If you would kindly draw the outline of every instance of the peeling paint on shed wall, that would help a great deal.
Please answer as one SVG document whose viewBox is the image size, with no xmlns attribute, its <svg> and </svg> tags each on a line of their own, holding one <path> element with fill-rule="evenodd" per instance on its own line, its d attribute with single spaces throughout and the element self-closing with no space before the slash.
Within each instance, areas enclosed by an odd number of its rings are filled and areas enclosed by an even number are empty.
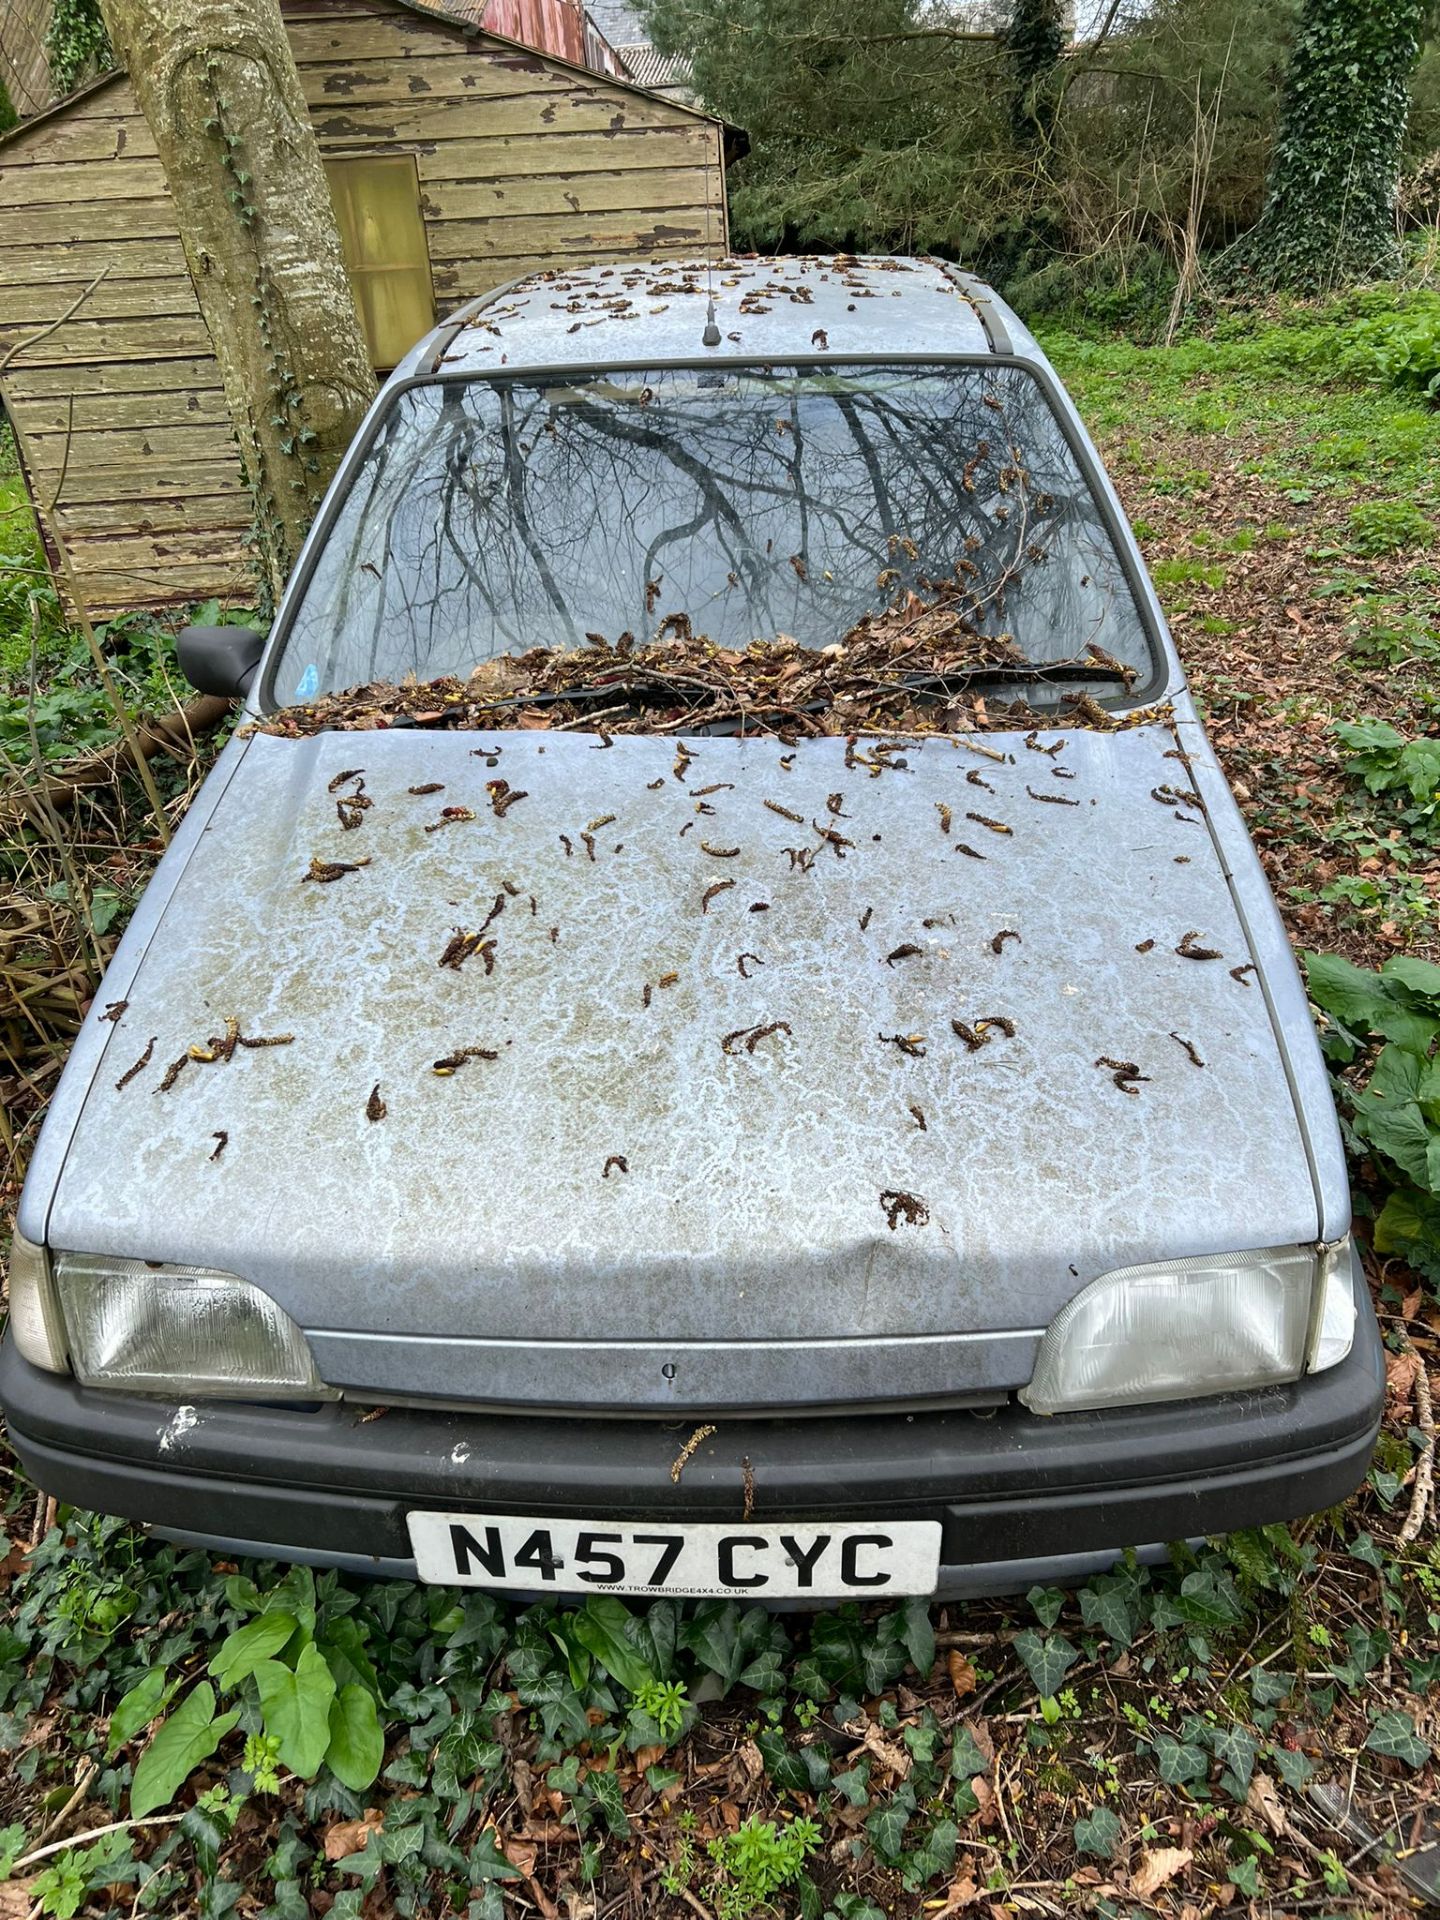
<svg viewBox="0 0 1440 1920">
<path fill-rule="evenodd" d="M 95 86 L 0 142 L 0 352 L 59 318 L 103 267 L 106 276 L 73 317 L 26 351 L 5 376 L 3 398 L 24 431 L 45 532 L 66 539 L 90 613 L 252 596 L 246 542 L 251 514 L 217 374 L 149 131 L 123 74 Z M 522 273 L 579 260 L 723 253 L 726 236 L 721 124 L 658 98 L 395 0 L 289 0 L 283 10 L 323 154 L 414 153 L 440 312 Z"/>
</svg>

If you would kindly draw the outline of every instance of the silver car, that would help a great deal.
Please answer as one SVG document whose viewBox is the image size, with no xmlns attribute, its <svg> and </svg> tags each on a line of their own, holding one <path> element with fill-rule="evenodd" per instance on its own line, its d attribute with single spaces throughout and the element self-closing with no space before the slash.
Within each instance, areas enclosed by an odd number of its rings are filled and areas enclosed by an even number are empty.
<svg viewBox="0 0 1440 1920">
<path fill-rule="evenodd" d="M 990 291 L 940 262 L 816 258 L 597 268 L 538 275 L 474 303 L 417 346 L 386 384 L 327 497 L 268 638 L 235 627 L 187 632 L 181 660 L 201 688 L 244 694 L 248 707 L 137 909 L 61 1080 L 22 1194 L 0 1385 L 15 1450 L 42 1488 L 210 1548 L 529 1592 L 725 1595 L 779 1602 L 993 1591 L 1084 1577 L 1128 1549 L 1278 1520 L 1338 1502 L 1366 1473 L 1383 1400 L 1379 1334 L 1353 1247 L 1342 1144 L 1302 985 L 1254 850 L 1200 723 L 1132 534 L 1074 409 L 1033 337 Z M 351 687 L 488 673 L 492 699 L 516 656 L 624 634 L 705 633 L 716 673 L 762 635 L 820 649 L 960 569 L 1010 655 L 935 693 L 935 725 L 893 736 L 812 712 L 694 730 L 636 722 L 625 687 L 598 680 L 580 725 L 451 726 L 442 695 L 400 724 L 289 733 L 271 716 Z"/>
</svg>

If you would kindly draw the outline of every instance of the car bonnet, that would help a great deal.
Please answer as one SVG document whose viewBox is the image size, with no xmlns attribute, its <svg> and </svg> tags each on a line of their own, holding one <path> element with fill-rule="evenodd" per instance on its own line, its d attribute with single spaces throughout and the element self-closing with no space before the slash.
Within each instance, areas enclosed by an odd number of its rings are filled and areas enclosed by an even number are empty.
<svg viewBox="0 0 1440 1920">
<path fill-rule="evenodd" d="M 399 730 L 251 740 L 152 937 L 79 1119 L 50 1218 L 53 1245 L 234 1271 L 268 1290 L 310 1334 L 324 1377 L 363 1393 L 541 1405 L 807 1405 L 1001 1393 L 1028 1380 L 1040 1331 L 1097 1273 L 1162 1257 L 1313 1239 L 1317 1202 L 1272 1021 L 1211 835 L 1167 725 L 869 742 Z M 167 1065 L 223 1036 L 230 1015 L 246 1038 L 294 1038 L 188 1063 L 162 1092 Z M 311 860 L 355 870 L 311 879 Z M 150 1063 L 125 1079 L 153 1035 Z"/>
</svg>

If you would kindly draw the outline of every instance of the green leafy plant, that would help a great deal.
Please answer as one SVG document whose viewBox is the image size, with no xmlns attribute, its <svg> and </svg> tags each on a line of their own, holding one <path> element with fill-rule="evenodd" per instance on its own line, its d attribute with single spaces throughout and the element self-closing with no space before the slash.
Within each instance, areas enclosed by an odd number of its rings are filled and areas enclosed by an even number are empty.
<svg viewBox="0 0 1440 1920">
<path fill-rule="evenodd" d="M 1440 967 L 1412 957 L 1396 956 L 1372 973 L 1336 955 L 1306 954 L 1305 962 L 1311 998 L 1327 1017 L 1321 1041 L 1328 1058 L 1347 1073 L 1336 1082 L 1353 1147 L 1373 1155 L 1392 1189 L 1374 1226 L 1376 1250 L 1401 1256 L 1434 1281 L 1440 1282 L 1440 1062 L 1433 1053 L 1440 1036 Z"/>
<path fill-rule="evenodd" d="M 684 1682 L 662 1682 L 648 1678 L 634 1695 L 637 1708 L 652 1719 L 666 1739 L 674 1738 L 680 1731 L 684 1723 L 687 1692 Z"/>
<path fill-rule="evenodd" d="M 1372 557 L 1397 553 L 1409 548 L 1432 545 L 1435 539 L 1434 523 L 1410 502 L 1403 500 L 1376 500 L 1363 502 L 1351 509 L 1349 516 L 1351 542 L 1356 551 L 1365 556 Z"/>
<path fill-rule="evenodd" d="M 45 47 L 52 83 L 57 94 L 64 95 L 74 91 L 86 78 L 102 72 L 114 65 L 114 58 L 98 0 L 55 0 L 45 39 Z"/>
<path fill-rule="evenodd" d="M 135 1877 L 129 1837 L 122 1832 L 105 1835 L 94 1846 L 63 1850 L 36 1878 L 28 1890 L 37 1910 L 51 1920 L 72 1920 L 95 1889 Z"/>
<path fill-rule="evenodd" d="M 1417 389 L 1433 401 L 1440 396 L 1440 295 L 1428 290 L 1416 290 L 1401 309 L 1360 319 L 1347 332 L 1338 356 L 1340 369 L 1348 375 L 1371 379 L 1391 387 Z"/>
<path fill-rule="evenodd" d="M 245 1761 L 259 1791 L 276 1791 L 281 1767 L 302 1779 L 313 1779 L 324 1764 L 341 1784 L 358 1793 L 374 1783 L 384 1757 L 378 1684 L 367 1656 L 348 1634 L 317 1633 L 313 1575 L 296 1568 L 280 1588 L 263 1597 L 237 1582 L 231 1597 L 257 1615 L 229 1633 L 209 1661 L 210 1680 L 198 1682 L 162 1723 L 137 1761 L 131 1791 L 131 1813 L 137 1818 L 169 1803 L 195 1768 L 208 1758 L 242 1715 L 240 1705 L 219 1713 L 215 1686 L 258 1707 L 262 1731 L 248 1736 Z M 140 1712 L 152 1717 L 169 1682 L 153 1668 L 116 1709 L 123 1728 L 135 1726 Z"/>
<path fill-rule="evenodd" d="M 821 1845 L 820 1828 L 809 1818 L 798 1818 L 784 1827 L 752 1815 L 734 1833 L 719 1835 L 708 1844 L 708 1851 L 718 1870 L 718 1878 L 711 1890 L 718 1920 L 739 1920 L 769 1904 L 773 1895 L 800 1877 L 806 1857 Z"/>
<path fill-rule="evenodd" d="M 1350 754 L 1350 770 L 1363 781 L 1369 793 L 1394 796 L 1399 803 L 1401 820 L 1415 837 L 1428 840 L 1440 836 L 1440 739 L 1418 738 L 1409 740 L 1386 721 L 1366 717 L 1358 722 L 1335 722 L 1333 732 Z"/>
</svg>

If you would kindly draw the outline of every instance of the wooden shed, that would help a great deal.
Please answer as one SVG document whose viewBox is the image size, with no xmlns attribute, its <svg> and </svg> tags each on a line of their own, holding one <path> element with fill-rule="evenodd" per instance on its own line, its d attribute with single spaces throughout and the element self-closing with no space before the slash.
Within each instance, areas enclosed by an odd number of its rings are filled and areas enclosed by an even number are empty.
<svg viewBox="0 0 1440 1920">
<path fill-rule="evenodd" d="M 377 368 L 385 369 L 424 329 L 464 300 L 526 272 L 576 261 L 723 253 L 726 246 L 723 125 L 704 114 L 407 0 L 281 0 L 331 186 L 353 284 Z M 153 143 L 126 76 L 107 77 L 0 139 L 0 365 L 15 344 L 28 341 L 0 378 L 0 398 L 21 430 L 32 496 L 52 561 L 56 532 L 64 537 L 87 609 L 98 618 L 130 608 L 253 596 L 246 541 L 251 514 L 214 360 Z"/>
</svg>

